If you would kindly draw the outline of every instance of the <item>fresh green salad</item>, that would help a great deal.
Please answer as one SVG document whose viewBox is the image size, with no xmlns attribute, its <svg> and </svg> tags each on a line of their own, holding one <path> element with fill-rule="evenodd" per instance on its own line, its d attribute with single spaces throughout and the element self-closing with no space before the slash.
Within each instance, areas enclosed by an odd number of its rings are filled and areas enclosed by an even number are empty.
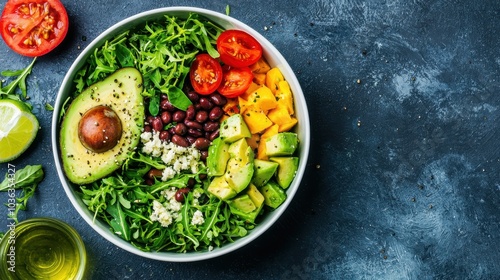
<svg viewBox="0 0 500 280">
<path fill-rule="evenodd" d="M 192 74 L 192 65 L 205 65 L 197 59 L 207 54 L 213 59 L 223 58 L 216 42 L 225 30 L 194 12 L 187 19 L 167 15 L 162 18 L 123 32 L 96 49 L 76 75 L 74 92 L 60 115 L 63 119 L 73 100 L 90 89 L 90 99 L 96 101 L 93 90 L 104 89 L 112 91 L 115 99 L 125 103 L 131 101 L 122 98 L 119 91 L 123 83 L 140 89 L 143 100 L 139 98 L 133 107 L 144 105 L 144 111 L 139 114 L 131 114 L 126 107 L 121 109 L 132 121 L 120 122 L 124 134 L 129 124 L 137 125 L 139 133 L 132 131 L 128 134 L 138 139 L 135 147 L 118 152 L 124 161 L 117 161 L 113 171 L 97 180 L 85 181 L 89 177 L 82 177 L 77 189 L 81 199 L 94 214 L 94 218 L 108 224 L 114 233 L 143 251 L 169 251 L 176 252 L 209 251 L 247 235 L 259 222 L 263 215 L 279 206 L 286 198 L 286 190 L 297 170 L 298 158 L 293 156 L 298 143 L 296 133 L 279 133 L 272 145 L 277 147 L 286 141 L 288 150 L 278 150 L 269 155 L 270 161 L 252 160 L 258 155 L 243 141 L 237 141 L 238 136 L 252 138 L 254 126 L 247 127 L 243 122 L 251 117 L 249 113 L 224 117 L 222 108 L 238 100 L 232 91 L 223 95 L 216 92 L 199 94 L 193 88 L 192 82 L 206 79 L 201 72 Z M 245 186 L 236 192 L 226 185 L 214 185 L 214 180 L 225 178 L 232 184 L 241 184 L 234 176 L 245 176 Z M 234 174 L 213 173 L 218 169 L 221 153 L 226 157 L 223 165 L 236 170 Z M 251 172 L 242 174 L 241 157 L 246 157 L 251 164 Z M 262 167 L 273 172 L 255 178 L 253 170 Z M 277 182 L 266 184 L 270 176 L 279 172 L 283 175 Z M 284 161 L 291 162 L 291 170 L 276 171 Z M 90 169 L 98 168 L 96 160 L 89 156 L 87 162 Z M 113 115 L 100 107 L 95 115 L 102 117 Z M 292 118 L 293 123 L 281 126 L 273 125 L 273 130 L 291 127 L 297 122 Z M 100 82 L 114 78 L 115 85 L 111 87 Z M 284 118 L 279 113 L 290 111 L 284 105 L 274 118 Z M 67 154 L 63 146 L 62 157 L 77 158 L 75 154 Z M 216 145 L 212 145 L 233 137 L 234 141 Z M 89 150 L 105 147 L 91 143 Z M 114 135 L 105 133 L 103 143 Z M 248 69 L 244 64 L 230 69 Z M 142 77 L 137 77 L 131 69 L 137 69 Z M 247 187 L 251 178 L 257 186 Z M 238 134 L 228 131 L 228 127 L 238 130 Z M 233 105 L 232 111 L 242 105 Z M 91 153 L 87 151 L 90 156 L 101 152 Z M 223 73 L 229 73 L 227 67 Z"/>
</svg>

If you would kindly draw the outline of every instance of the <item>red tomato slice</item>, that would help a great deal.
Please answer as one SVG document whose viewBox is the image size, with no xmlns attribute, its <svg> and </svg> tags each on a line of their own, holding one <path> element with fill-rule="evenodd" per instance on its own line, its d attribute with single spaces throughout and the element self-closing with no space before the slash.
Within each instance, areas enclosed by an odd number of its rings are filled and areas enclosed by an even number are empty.
<svg viewBox="0 0 500 280">
<path fill-rule="evenodd" d="M 260 59 L 262 55 L 262 47 L 258 41 L 249 34 L 240 30 L 226 30 L 220 34 L 217 40 L 217 49 L 220 54 L 220 58 L 223 63 L 235 67 L 244 67 L 252 65 Z"/>
<path fill-rule="evenodd" d="M 191 66 L 190 71 L 190 80 L 194 90 L 200 94 L 207 95 L 215 92 L 221 83 L 222 79 L 222 67 L 218 61 L 207 54 L 198 54 L 195 58 Z"/>
<path fill-rule="evenodd" d="M 17 53 L 27 56 L 32 57 L 44 55 L 52 50 L 62 42 L 68 31 L 69 23 L 67 12 L 62 3 L 58 0 L 9 0 L 6 4 L 0 19 L 0 32 L 3 39 L 10 48 Z"/>
<path fill-rule="evenodd" d="M 252 72 L 250 68 L 246 67 L 235 68 L 225 65 L 223 68 L 223 75 L 222 82 L 218 89 L 218 92 L 228 98 L 234 98 L 244 93 L 248 89 L 252 82 L 254 77 Z"/>
</svg>

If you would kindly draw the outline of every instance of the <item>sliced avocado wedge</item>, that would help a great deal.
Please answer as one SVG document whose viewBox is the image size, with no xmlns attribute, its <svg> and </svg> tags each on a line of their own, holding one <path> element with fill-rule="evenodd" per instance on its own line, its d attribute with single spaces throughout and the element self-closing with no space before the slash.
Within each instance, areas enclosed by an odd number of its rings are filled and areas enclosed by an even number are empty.
<svg viewBox="0 0 500 280">
<path fill-rule="evenodd" d="M 90 86 L 86 89 L 73 100 L 67 109 L 61 125 L 60 136 L 60 146 L 64 172 L 70 181 L 77 184 L 88 184 L 108 175 L 120 167 L 139 142 L 144 120 L 144 109 L 142 93 L 142 76 L 136 68 L 123 68 L 115 72 L 103 80 Z"/>
<path fill-rule="evenodd" d="M 208 150 L 207 164 L 208 174 L 210 176 L 219 176 L 223 175 L 226 169 L 227 163 L 230 157 L 228 150 L 229 148 L 229 144 L 225 142 L 219 137 L 214 140 Z"/>
<path fill-rule="evenodd" d="M 279 164 L 276 162 L 269 161 L 257 159 L 255 159 L 254 162 L 254 174 L 252 180 L 252 182 L 255 186 L 260 187 L 266 184 L 273 176 L 278 168 Z"/>
<path fill-rule="evenodd" d="M 257 208 L 248 194 L 244 194 L 227 201 L 228 205 L 232 208 L 234 208 L 244 213 L 249 213 L 253 211 Z"/>
<path fill-rule="evenodd" d="M 260 191 L 264 197 L 264 204 L 274 209 L 278 208 L 286 199 L 286 194 L 284 190 L 275 182 L 271 181 L 267 183 L 267 184 L 260 188 Z"/>
<path fill-rule="evenodd" d="M 225 179 L 232 188 L 238 193 L 244 190 L 248 186 L 251 181 L 254 171 L 254 153 L 250 146 L 249 146 L 244 138 L 243 138 L 229 145 L 229 150 L 230 158 L 228 161 L 226 171 L 224 175 Z"/>
<path fill-rule="evenodd" d="M 250 184 L 247 189 L 246 193 L 250 198 L 256 207 L 259 207 L 263 205 L 264 201 L 265 200 L 263 195 L 260 192 L 255 185 L 251 184 Z"/>
<path fill-rule="evenodd" d="M 236 196 L 237 195 L 236 190 L 235 192 L 233 188 L 231 188 L 223 176 L 218 176 L 220 177 L 214 177 L 209 186 L 207 190 L 210 193 L 222 200 L 227 200 L 232 198 Z"/>
<path fill-rule="evenodd" d="M 270 157 L 273 156 L 290 156 L 294 153 L 298 146 L 298 137 L 296 133 L 290 132 L 281 132 L 270 137 L 266 139 L 266 155 Z"/>
<path fill-rule="evenodd" d="M 295 176 L 298 169 L 299 161 L 299 157 L 271 157 L 270 160 L 274 162 L 278 163 L 279 166 L 276 175 L 276 181 L 281 187 L 285 189 L 289 187 Z"/>
<path fill-rule="evenodd" d="M 243 117 L 239 114 L 234 114 L 228 118 L 223 121 L 220 126 L 220 136 L 224 141 L 228 143 L 232 143 L 240 139 L 245 138 L 250 138 L 251 136 L 250 130 L 244 121 Z"/>
</svg>

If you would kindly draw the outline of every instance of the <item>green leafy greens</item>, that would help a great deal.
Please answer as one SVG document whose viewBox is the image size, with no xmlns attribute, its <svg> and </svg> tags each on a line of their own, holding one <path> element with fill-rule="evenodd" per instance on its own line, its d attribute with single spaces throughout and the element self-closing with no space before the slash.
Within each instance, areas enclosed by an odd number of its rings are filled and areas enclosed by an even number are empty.
<svg viewBox="0 0 500 280">
<path fill-rule="evenodd" d="M 0 99 L 11 99 L 20 101 L 24 103 L 28 108 L 32 109 L 32 105 L 24 101 L 28 98 L 27 93 L 26 77 L 31 73 L 34 63 L 35 65 L 36 60 L 36 56 L 32 61 L 26 68 L 18 70 L 5 70 L 0 73 L 1 76 L 15 78 L 15 79 L 3 87 L 1 79 L 0 81 Z M 20 91 L 20 94 L 17 93 Z"/>
<path fill-rule="evenodd" d="M 168 251 L 181 252 L 209 250 L 247 235 L 249 230 L 254 228 L 255 224 L 246 222 L 237 215 L 232 214 L 228 205 L 207 192 L 209 182 L 205 165 L 200 161 L 197 173 L 183 172 L 166 181 L 155 179 L 151 186 L 146 183 L 144 177 L 152 169 L 166 169 L 162 160 L 142 153 L 140 145 L 135 152 L 131 154 L 119 170 L 105 178 L 79 188 L 80 196 L 90 211 L 94 212 L 94 218 L 106 222 L 114 233 L 143 251 Z M 81 93 L 84 89 L 122 67 L 135 67 L 142 73 L 144 89 L 143 94 L 149 101 L 149 114 L 154 115 L 159 113 L 160 94 L 167 94 L 172 105 L 185 110 L 191 103 L 182 90 L 192 62 L 197 53 L 205 52 L 216 58 L 218 54 L 214 46 L 218 35 L 224 30 L 197 14 L 192 14 L 186 19 L 168 16 L 156 21 L 146 23 L 139 27 L 122 33 L 107 41 L 93 52 L 84 67 L 80 69 L 74 80 L 76 94 Z M 191 188 L 178 212 L 169 226 L 163 226 L 152 218 L 154 203 L 168 203 L 165 193 L 173 188 L 179 189 L 187 186 Z M 204 223 L 192 224 L 192 218 L 198 210 L 203 213 Z"/>
<path fill-rule="evenodd" d="M 168 94 L 172 101 L 173 105 L 182 110 L 186 109 L 191 103 L 182 90 L 185 80 L 189 73 L 190 66 L 196 55 L 201 52 L 206 52 L 216 59 L 219 55 L 214 46 L 217 38 L 223 29 L 211 22 L 202 18 L 197 14 L 192 13 L 187 19 L 182 19 L 172 16 L 166 16 L 161 20 L 149 22 L 138 28 L 125 31 L 95 50 L 88 60 L 88 64 L 79 71 L 75 78 L 76 94 L 80 93 L 83 89 L 101 80 L 118 69 L 125 67 L 135 67 L 143 74 L 144 95 L 150 98 L 149 109 L 150 113 L 155 116 L 159 111 L 159 97 L 161 93 Z"/>
<path fill-rule="evenodd" d="M 28 200 L 33 196 L 38 185 L 44 178 L 44 172 L 41 165 L 28 165 L 23 168 L 16 170 L 14 174 L 6 174 L 5 178 L 0 184 L 0 191 L 8 191 L 10 195 L 11 190 L 22 189 L 20 197 L 16 197 L 16 203 L 14 212 L 9 211 L 9 217 L 13 219 L 16 223 L 18 222 L 17 215 L 20 210 L 26 210 Z"/>
</svg>

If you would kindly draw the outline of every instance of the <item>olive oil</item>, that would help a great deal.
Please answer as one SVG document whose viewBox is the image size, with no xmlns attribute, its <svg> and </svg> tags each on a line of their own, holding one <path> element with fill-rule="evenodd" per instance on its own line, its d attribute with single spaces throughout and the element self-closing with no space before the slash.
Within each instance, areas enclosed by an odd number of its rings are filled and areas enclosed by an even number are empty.
<svg viewBox="0 0 500 280">
<path fill-rule="evenodd" d="M 62 279 L 66 280 L 71 279 L 82 279 L 84 276 L 86 260 L 86 253 L 82 240 L 76 231 L 68 225 L 54 219 L 45 218 L 41 219 L 33 219 L 22 222 L 12 227 L 2 240 L 0 246 L 2 263 L 0 263 L 0 279 L 42 279 L 51 280 Z"/>
</svg>

